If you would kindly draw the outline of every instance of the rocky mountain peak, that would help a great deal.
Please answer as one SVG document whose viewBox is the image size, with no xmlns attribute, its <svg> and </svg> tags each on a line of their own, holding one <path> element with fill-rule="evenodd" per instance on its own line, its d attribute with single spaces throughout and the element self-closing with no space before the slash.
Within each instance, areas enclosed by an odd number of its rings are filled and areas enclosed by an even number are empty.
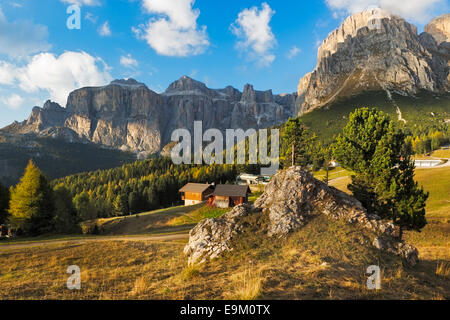
<svg viewBox="0 0 450 320">
<path fill-rule="evenodd" d="M 328 36 L 322 43 L 318 50 L 318 61 L 322 60 L 325 56 L 334 54 L 339 49 L 339 44 L 344 42 L 349 38 L 355 38 L 362 28 L 369 30 L 381 27 L 378 31 L 381 32 L 390 32 L 385 27 L 387 23 L 381 23 L 383 19 L 390 20 L 395 20 L 395 23 L 406 23 L 406 21 L 399 17 L 393 15 L 387 11 L 379 8 L 375 8 L 373 9 L 369 9 L 352 15 L 346 18 L 340 27 L 331 32 Z"/>
<path fill-rule="evenodd" d="M 421 90 L 435 92 L 447 91 L 449 70 L 448 65 L 448 57 L 442 55 L 442 51 L 433 40 L 434 35 L 418 35 L 417 28 L 400 17 L 379 9 L 373 9 L 353 14 L 344 21 L 341 26 L 329 34 L 318 50 L 318 60 L 316 68 L 301 79 L 298 86 L 298 99 L 296 103 L 296 109 L 302 114 L 334 102 L 337 98 L 354 95 L 364 91 L 391 90 L 412 96 Z M 436 34 L 440 42 L 447 34 L 448 16 L 443 16 L 432 21 L 426 30 Z"/>
<path fill-rule="evenodd" d="M 185 75 L 181 77 L 181 78 L 174 82 L 167 88 L 166 93 L 172 93 L 176 92 L 185 93 L 189 93 L 199 92 L 206 93 L 209 91 L 205 84 L 199 81 L 193 79 Z"/>
<path fill-rule="evenodd" d="M 52 100 L 47 100 L 43 106 L 43 109 L 46 110 L 60 111 L 64 111 L 64 108 L 62 107 L 57 103 L 50 101 Z"/>
<path fill-rule="evenodd" d="M 142 83 L 141 83 L 136 80 L 132 78 L 127 78 L 129 79 L 117 79 L 111 82 L 110 85 L 118 85 L 126 87 L 134 88 L 141 87 L 146 87 L 146 85 Z"/>
<path fill-rule="evenodd" d="M 262 91 L 258 91 L 254 89 L 253 85 L 249 84 L 245 84 L 243 92 L 241 98 L 241 102 L 248 103 L 270 103 L 274 101 L 272 90 Z"/>
<path fill-rule="evenodd" d="M 253 86 L 254 85 L 246 84 L 244 87 L 243 93 L 241 99 L 241 101 L 250 103 L 255 102 L 256 102 L 256 93 Z"/>
<path fill-rule="evenodd" d="M 425 26 L 424 31 L 425 32 L 433 36 L 439 46 L 441 44 L 444 42 L 450 42 L 450 14 L 445 14 L 440 16 L 433 19 L 430 23 Z"/>
<path fill-rule="evenodd" d="M 159 152 L 171 141 L 172 132 L 176 129 L 181 128 L 193 131 L 194 121 L 202 121 L 205 129 L 215 128 L 222 130 L 240 128 L 266 128 L 285 122 L 293 113 L 295 100 L 294 95 L 280 96 L 273 96 L 271 91 L 256 91 L 248 85 L 246 91 L 253 103 L 241 103 L 241 91 L 229 86 L 223 89 L 209 89 L 206 85 L 186 76 L 184 76 L 171 84 L 165 93 L 158 94 L 148 89 L 145 85 L 133 79 L 114 80 L 109 85 L 97 87 L 87 87 L 75 90 L 69 94 L 66 109 L 48 100 L 43 108 L 35 107 L 28 120 L 21 124 L 4 128 L 4 132 L 18 134 L 35 133 L 42 136 L 58 136 L 71 141 L 89 141 L 109 147 L 141 153 L 152 154 Z"/>
</svg>

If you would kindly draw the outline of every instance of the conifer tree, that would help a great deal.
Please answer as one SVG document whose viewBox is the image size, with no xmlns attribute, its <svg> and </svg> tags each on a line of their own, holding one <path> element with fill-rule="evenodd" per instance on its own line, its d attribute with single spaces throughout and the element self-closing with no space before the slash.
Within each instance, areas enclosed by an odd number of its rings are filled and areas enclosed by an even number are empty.
<svg viewBox="0 0 450 320">
<path fill-rule="evenodd" d="M 9 191 L 7 188 L 0 184 L 0 225 L 4 224 L 7 222 L 9 213 L 8 213 L 10 197 Z"/>
<path fill-rule="evenodd" d="M 405 229 L 419 230 L 426 225 L 425 208 L 428 194 L 423 191 L 414 180 L 414 163 L 411 159 L 411 149 L 406 146 L 404 133 L 395 127 L 393 123 L 387 115 L 375 109 L 361 108 L 350 115 L 349 121 L 342 133 L 337 139 L 334 150 L 335 156 L 344 168 L 353 171 L 352 182 L 348 187 L 368 211 L 377 214 L 383 218 L 391 219 L 393 223 L 399 226 L 401 231 Z"/>
<path fill-rule="evenodd" d="M 13 227 L 27 235 L 33 236 L 54 231 L 54 219 L 55 214 L 54 195 L 48 181 L 41 171 L 37 168 L 30 159 L 23 176 L 17 186 L 11 188 L 11 194 L 9 214 L 11 215 L 10 220 Z"/>
</svg>

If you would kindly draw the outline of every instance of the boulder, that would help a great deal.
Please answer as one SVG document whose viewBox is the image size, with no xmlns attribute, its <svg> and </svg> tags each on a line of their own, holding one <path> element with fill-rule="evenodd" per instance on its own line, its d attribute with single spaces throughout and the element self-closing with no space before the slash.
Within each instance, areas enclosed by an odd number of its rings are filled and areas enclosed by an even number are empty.
<svg viewBox="0 0 450 320">
<path fill-rule="evenodd" d="M 240 205 L 220 218 L 202 220 L 190 233 L 190 238 L 184 252 L 188 257 L 190 264 L 205 262 L 208 258 L 213 259 L 225 252 L 233 250 L 232 239 L 243 230 L 242 217 L 254 214 L 264 214 L 268 216 L 267 237 L 282 238 L 304 226 L 314 215 L 323 214 L 332 219 L 339 219 L 366 229 L 373 235 L 372 245 L 376 248 L 403 257 L 413 266 L 418 260 L 418 252 L 416 248 L 400 240 L 398 229 L 392 223 L 383 221 L 379 216 L 368 213 L 357 199 L 316 179 L 308 172 L 300 167 L 292 167 L 286 170 L 278 172 L 266 187 L 264 192 L 257 200 L 254 205 Z"/>
</svg>

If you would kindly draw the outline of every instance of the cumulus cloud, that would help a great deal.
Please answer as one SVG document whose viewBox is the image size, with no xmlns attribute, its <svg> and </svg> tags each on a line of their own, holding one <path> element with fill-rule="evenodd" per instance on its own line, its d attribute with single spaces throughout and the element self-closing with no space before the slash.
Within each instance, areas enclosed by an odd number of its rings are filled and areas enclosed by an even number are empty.
<svg viewBox="0 0 450 320">
<path fill-rule="evenodd" d="M 293 46 L 289 51 L 287 54 L 287 58 L 290 59 L 292 59 L 300 53 L 301 53 L 301 49 L 295 46 Z"/>
<path fill-rule="evenodd" d="M 111 36 L 112 32 L 111 31 L 110 26 L 108 21 L 106 21 L 99 27 L 98 32 L 100 36 Z"/>
<path fill-rule="evenodd" d="M 9 22 L 4 15 L 0 6 L 0 54 L 5 54 L 11 57 L 20 58 L 39 52 L 49 50 L 51 46 L 47 42 L 48 34 L 48 30 L 46 26 L 33 24 L 31 21 L 19 21 Z"/>
<path fill-rule="evenodd" d="M 158 54 L 168 56 L 184 56 L 197 55 L 203 53 L 209 45 L 208 36 L 206 30 L 206 26 L 197 26 L 197 20 L 200 14 L 200 10 L 192 8 L 196 0 L 143 0 L 143 7 L 145 11 L 153 16 L 147 24 L 133 29 L 137 37 L 146 41 Z"/>
<path fill-rule="evenodd" d="M 0 61 L 0 79 L 10 79 L 2 82 L 6 84 L 17 86 L 22 90 L 29 93 L 34 93 L 40 90 L 48 91 L 51 99 L 64 106 L 66 102 L 68 94 L 75 89 L 86 86 L 96 86 L 103 85 L 111 81 L 112 77 L 109 73 L 109 68 L 100 58 L 96 58 L 85 52 L 73 52 L 69 51 L 57 56 L 51 53 L 43 53 L 33 56 L 27 64 L 23 66 L 14 66 L 3 61 Z"/>
<path fill-rule="evenodd" d="M 237 44 L 238 49 L 248 52 L 250 59 L 257 60 L 261 66 L 268 66 L 275 60 L 275 56 L 270 50 L 275 46 L 276 40 L 269 24 L 272 17 L 275 13 L 267 3 L 263 3 L 261 9 L 257 7 L 253 7 L 249 9 L 245 9 L 239 13 L 237 20 L 231 25 L 232 32 L 240 39 Z"/>
<path fill-rule="evenodd" d="M 121 56 L 120 61 L 120 63 L 121 65 L 129 68 L 138 67 L 138 61 L 133 58 L 132 58 L 131 54 L 126 55 L 128 56 Z"/>
<path fill-rule="evenodd" d="M 12 94 L 11 96 L 7 97 L 0 97 L 0 102 L 5 105 L 9 108 L 13 109 L 17 109 L 21 107 L 23 104 L 25 100 L 22 97 L 17 94 Z"/>
<path fill-rule="evenodd" d="M 15 70 L 14 66 L 4 61 L 0 61 L 0 84 L 6 85 L 10 85 L 14 83 L 15 78 L 14 77 Z"/>
<path fill-rule="evenodd" d="M 358 12 L 371 7 L 379 7 L 401 16 L 409 20 L 421 23 L 427 23 L 433 15 L 436 9 L 441 8 L 446 4 L 446 0 L 410 0 L 406 1 L 402 0 L 326 0 L 327 5 L 336 12 L 352 13 Z"/>
</svg>

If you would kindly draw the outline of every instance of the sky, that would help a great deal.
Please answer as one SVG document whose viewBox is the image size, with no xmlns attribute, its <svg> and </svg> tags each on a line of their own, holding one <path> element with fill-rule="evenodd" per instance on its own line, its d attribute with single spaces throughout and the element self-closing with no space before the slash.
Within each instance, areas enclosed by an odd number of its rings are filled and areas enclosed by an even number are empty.
<svg viewBox="0 0 450 320">
<path fill-rule="evenodd" d="M 134 78 L 158 93 L 163 92 L 174 81 L 185 75 L 205 83 L 209 88 L 223 88 L 229 85 L 241 90 L 249 82 L 258 90 L 272 89 L 274 93 L 295 93 L 300 78 L 315 68 L 318 46 L 349 14 L 373 7 L 381 7 L 400 15 L 418 27 L 419 33 L 433 17 L 449 12 L 449 0 L 270 0 L 263 1 L 253 0 L 69 0 L 0 0 L 0 128 L 13 122 L 26 119 L 34 106 L 42 106 L 48 98 L 65 106 L 68 94 L 75 89 L 86 86 L 99 86 L 107 84 L 114 79 Z"/>
</svg>

